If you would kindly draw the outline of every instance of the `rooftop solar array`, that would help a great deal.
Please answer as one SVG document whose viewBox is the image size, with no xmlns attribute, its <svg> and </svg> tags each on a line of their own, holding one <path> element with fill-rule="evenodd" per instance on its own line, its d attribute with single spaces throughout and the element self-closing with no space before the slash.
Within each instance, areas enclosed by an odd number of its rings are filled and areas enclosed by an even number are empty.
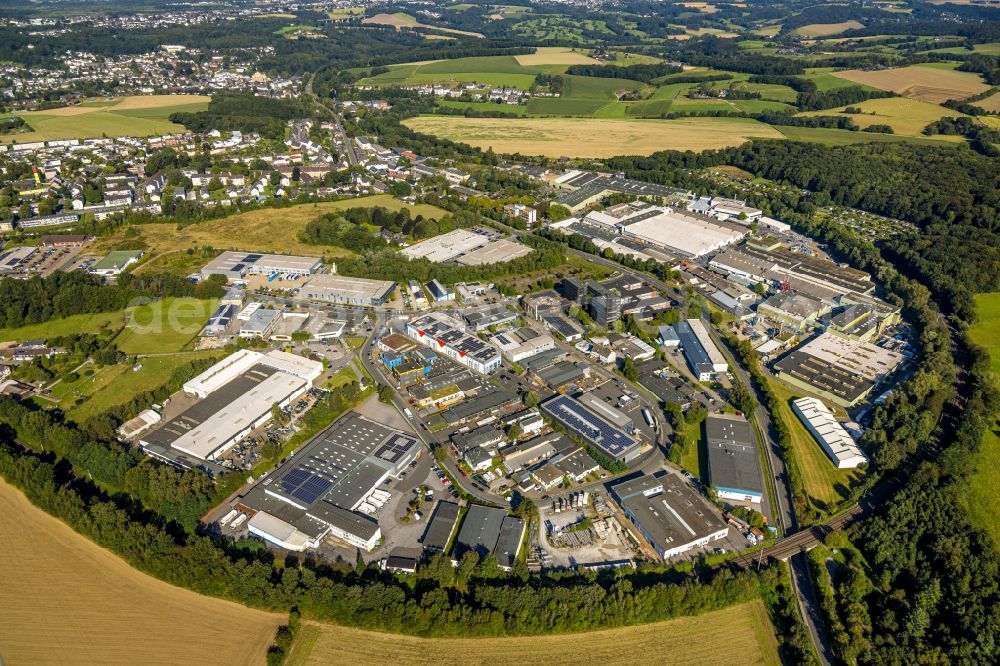
<svg viewBox="0 0 1000 666">
<path fill-rule="evenodd" d="M 615 459 L 620 459 L 626 456 L 628 452 L 638 445 L 637 441 L 616 427 L 601 418 L 569 396 L 559 395 L 542 404 L 542 408 L 563 424 L 576 432 L 582 437 Z"/>
</svg>

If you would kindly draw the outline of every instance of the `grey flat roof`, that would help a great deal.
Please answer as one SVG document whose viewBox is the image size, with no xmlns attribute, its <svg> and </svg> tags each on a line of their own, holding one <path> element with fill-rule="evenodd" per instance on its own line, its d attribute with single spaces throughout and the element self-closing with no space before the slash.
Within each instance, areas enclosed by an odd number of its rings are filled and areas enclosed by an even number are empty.
<svg viewBox="0 0 1000 666">
<path fill-rule="evenodd" d="M 511 516 L 504 516 L 494 551 L 500 566 L 505 567 L 512 567 L 516 561 L 522 542 L 525 529 L 525 523 L 522 519 Z"/>
<path fill-rule="evenodd" d="M 496 389 L 455 406 L 449 408 L 442 413 L 444 420 L 449 423 L 455 423 L 499 408 L 516 400 L 518 395 L 504 389 Z"/>
<path fill-rule="evenodd" d="M 709 472 L 709 483 L 719 489 L 742 491 L 753 494 L 763 494 L 763 479 L 753 430 L 750 424 L 745 418 L 732 415 L 709 415 L 705 421 L 705 425 Z"/>
<path fill-rule="evenodd" d="M 425 550 L 432 552 L 443 552 L 454 529 L 459 513 L 459 504 L 447 501 L 439 501 L 436 505 L 421 541 Z"/>
<path fill-rule="evenodd" d="M 466 552 L 473 551 L 477 553 L 481 559 L 494 552 L 500 535 L 502 526 L 507 512 L 503 509 L 474 504 L 470 504 L 457 539 L 452 558 L 460 561 Z"/>
<path fill-rule="evenodd" d="M 622 507 L 626 509 L 641 526 L 647 537 L 664 551 L 682 546 L 727 528 L 716 509 L 676 475 L 667 473 L 657 477 L 646 475 L 612 486 L 612 490 Z"/>
</svg>

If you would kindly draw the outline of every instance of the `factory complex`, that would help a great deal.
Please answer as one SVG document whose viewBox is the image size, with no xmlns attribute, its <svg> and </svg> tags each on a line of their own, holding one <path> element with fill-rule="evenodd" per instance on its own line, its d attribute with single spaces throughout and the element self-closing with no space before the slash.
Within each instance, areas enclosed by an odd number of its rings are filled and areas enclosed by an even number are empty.
<svg viewBox="0 0 1000 666">
<path fill-rule="evenodd" d="M 350 411 L 294 453 L 275 471 L 252 487 L 236 504 L 235 508 L 250 515 L 249 531 L 282 548 L 294 551 L 316 548 L 326 538 L 331 536 L 358 548 L 373 550 L 382 535 L 378 521 L 371 515 L 386 502 L 389 493 L 379 488 L 386 479 L 399 476 L 418 455 L 420 446 L 415 437 L 368 419 Z"/>
<path fill-rule="evenodd" d="M 508 261 L 531 253 L 531 248 L 521 243 L 506 239 L 499 238 L 497 233 L 490 230 L 478 230 L 456 229 L 440 235 L 420 241 L 401 250 L 401 254 L 410 259 L 419 259 L 423 258 L 436 263 L 451 262 L 471 266 Z"/>
<path fill-rule="evenodd" d="M 279 351 L 263 353 L 243 349 L 225 358 L 184 385 L 183 392 L 196 401 L 191 406 L 164 422 L 162 426 L 140 437 L 139 444 L 146 453 L 171 464 L 186 468 L 200 467 L 214 473 L 222 469 L 213 462 L 253 431 L 271 421 L 273 406 L 285 407 L 304 394 L 322 371 L 322 363 Z"/>
</svg>

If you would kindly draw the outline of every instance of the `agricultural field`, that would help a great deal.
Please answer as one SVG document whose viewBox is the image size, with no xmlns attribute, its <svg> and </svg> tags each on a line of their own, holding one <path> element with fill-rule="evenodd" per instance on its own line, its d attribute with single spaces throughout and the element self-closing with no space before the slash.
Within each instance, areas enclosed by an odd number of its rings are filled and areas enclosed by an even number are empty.
<svg viewBox="0 0 1000 666">
<path fill-rule="evenodd" d="M 804 116 L 826 116 L 842 113 L 845 108 L 851 107 L 860 109 L 865 113 L 848 115 L 858 126 L 865 128 L 875 124 L 883 124 L 891 126 L 897 135 L 922 136 L 921 132 L 928 124 L 945 116 L 960 116 L 964 114 L 936 105 L 904 97 L 894 97 L 892 98 L 873 99 L 839 108 L 798 114 Z M 942 139 L 963 140 L 960 136 L 942 137 Z"/>
<path fill-rule="evenodd" d="M 21 327 L 0 329 L 0 342 L 18 342 L 28 340 L 44 339 L 81 333 L 97 334 L 103 331 L 114 331 L 120 328 L 124 323 L 124 313 L 120 312 L 110 313 L 82 314 Z"/>
<path fill-rule="evenodd" d="M 1000 93 L 994 93 L 994 94 L 980 101 L 975 103 L 975 105 L 987 111 L 994 113 L 1000 113 Z"/>
<path fill-rule="evenodd" d="M 808 395 L 799 389 L 791 387 L 776 379 L 769 377 L 769 381 L 780 405 L 780 417 L 788 426 L 791 438 L 791 450 L 802 476 L 806 494 L 817 507 L 831 509 L 847 495 L 852 483 L 861 479 L 864 474 L 861 470 L 838 470 L 791 409 L 791 400 Z"/>
<path fill-rule="evenodd" d="M 390 71 L 376 76 L 363 79 L 358 83 L 365 85 L 417 85 L 451 81 L 477 83 L 526 89 L 532 85 L 536 75 L 542 69 L 524 67 L 512 56 L 484 56 L 406 64 L 390 67 Z"/>
<path fill-rule="evenodd" d="M 995 415 L 990 427 L 973 462 L 975 472 L 970 477 L 969 489 L 965 502 L 972 524 L 990 534 L 996 544 L 1000 547 L 1000 524 L 993 510 L 1000 495 L 1000 415 Z M 995 377 L 1000 377 L 1000 292 L 976 295 L 978 322 L 968 329 L 972 341 L 988 349 L 991 359 L 991 370 Z"/>
<path fill-rule="evenodd" d="M 184 131 L 184 128 L 169 121 L 169 115 L 181 111 L 200 111 L 207 108 L 209 97 L 196 95 L 155 95 L 106 99 L 74 106 L 20 114 L 34 131 L 9 135 L 3 138 L 18 142 L 27 142 L 75 138 L 79 139 L 106 136 L 146 136 Z"/>
<path fill-rule="evenodd" d="M 202 596 L 167 584 L 139 572 L 123 560 L 73 531 L 70 527 L 31 504 L 20 491 L 0 479 L 0 537 L 6 548 L 5 582 L 0 588 L 0 633 L 5 663 L 37 665 L 79 663 L 106 664 L 262 664 L 277 627 L 287 620 L 286 616 L 249 609 L 234 603 Z"/>
<path fill-rule="evenodd" d="M 514 56 L 517 62 L 524 66 L 556 65 L 593 64 L 599 62 L 584 52 L 563 47 L 539 47 L 534 54 Z"/>
<path fill-rule="evenodd" d="M 919 65 L 875 71 L 849 70 L 835 72 L 834 76 L 854 82 L 869 85 L 880 89 L 893 91 L 905 97 L 909 97 L 920 101 L 938 104 L 949 99 L 963 99 L 987 90 L 989 86 L 983 82 L 980 76 L 974 73 L 960 72 L 947 68 Z"/>
<path fill-rule="evenodd" d="M 496 152 L 557 157 L 607 157 L 617 155 L 647 155 L 662 149 L 691 150 L 699 151 L 742 144 L 753 137 L 768 138 L 782 138 L 782 134 L 772 127 L 752 120 L 739 118 L 687 118 L 671 120 L 574 119 L 507 119 L 422 116 L 405 120 L 404 124 L 412 129 L 472 145 L 484 149 L 492 147 Z"/>
<path fill-rule="evenodd" d="M 179 229 L 175 223 L 154 223 L 130 227 L 140 234 L 129 241 L 141 240 L 147 254 L 153 257 L 149 263 L 166 267 L 177 274 L 186 275 L 192 271 L 187 269 L 193 263 L 199 267 L 208 261 L 208 256 L 197 262 L 185 254 L 189 249 L 196 253 L 203 247 L 311 255 L 344 256 L 350 253 L 342 248 L 305 244 L 299 238 L 299 234 L 310 221 L 327 212 L 357 207 L 371 207 L 380 206 L 396 212 L 407 207 L 412 214 L 437 219 L 445 215 L 445 211 L 426 204 L 409 205 L 389 195 L 379 195 L 274 209 L 263 209 L 194 224 Z M 126 241 L 124 229 L 96 242 L 89 251 L 95 253 L 107 252 Z M 170 259 L 159 257 L 174 252 Z"/>
<path fill-rule="evenodd" d="M 393 14 L 378 14 L 374 16 L 363 19 L 362 23 L 368 24 L 392 26 L 397 30 L 404 29 L 414 29 L 418 28 L 431 29 L 442 32 L 465 36 L 482 38 L 484 36 L 480 33 L 464 31 L 424 24 L 420 22 L 414 17 L 404 13 L 397 13 Z"/>
<path fill-rule="evenodd" d="M 824 24 L 811 24 L 803 26 L 793 31 L 793 34 L 809 37 L 820 37 L 839 34 L 849 30 L 865 28 L 863 24 L 855 20 L 849 20 L 844 22 Z"/>
<path fill-rule="evenodd" d="M 621 664 L 625 655 L 630 666 L 708 663 L 780 665 L 773 627 L 761 602 L 756 601 L 694 617 L 687 617 L 659 623 L 575 634 L 510 638 L 454 639 L 393 636 L 309 622 L 304 625 L 285 663 L 291 666 L 302 666 L 337 663 L 358 666 L 398 663 L 410 666 L 455 666 L 459 665 L 522 666 L 528 654 L 534 662 L 555 666 L 578 664 L 582 654 L 593 663 Z"/>
<path fill-rule="evenodd" d="M 950 141 L 961 140 L 961 137 L 936 136 L 932 137 L 914 137 L 892 134 L 873 133 L 826 128 L 818 128 L 782 126 L 776 128 L 789 140 L 820 143 L 829 146 L 836 146 L 876 142 L 885 143 L 904 142 L 940 145 L 942 141 Z"/>
</svg>

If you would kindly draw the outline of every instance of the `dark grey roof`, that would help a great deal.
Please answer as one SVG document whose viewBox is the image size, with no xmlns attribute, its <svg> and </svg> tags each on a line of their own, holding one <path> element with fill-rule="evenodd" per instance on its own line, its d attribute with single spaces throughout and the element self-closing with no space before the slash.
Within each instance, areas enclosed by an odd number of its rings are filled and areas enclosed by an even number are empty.
<svg viewBox="0 0 1000 666">
<path fill-rule="evenodd" d="M 426 552 L 443 552 L 447 545 L 456 524 L 459 512 L 459 505 L 448 501 L 439 501 L 436 505 L 421 541 Z"/>
<path fill-rule="evenodd" d="M 710 415 L 705 421 L 706 443 L 709 470 L 708 479 L 710 484 L 718 489 L 740 491 L 760 495 L 763 491 L 763 481 L 756 443 L 752 427 L 745 418 L 731 415 Z"/>
<path fill-rule="evenodd" d="M 470 504 L 457 539 L 452 558 L 460 561 L 466 552 L 473 551 L 477 553 L 481 559 L 494 552 L 500 534 L 506 511 L 502 509 L 475 504 Z"/>
<path fill-rule="evenodd" d="M 525 523 L 522 519 L 506 515 L 503 519 L 494 552 L 501 567 L 512 567 L 516 561 L 523 539 L 525 528 Z"/>
</svg>

